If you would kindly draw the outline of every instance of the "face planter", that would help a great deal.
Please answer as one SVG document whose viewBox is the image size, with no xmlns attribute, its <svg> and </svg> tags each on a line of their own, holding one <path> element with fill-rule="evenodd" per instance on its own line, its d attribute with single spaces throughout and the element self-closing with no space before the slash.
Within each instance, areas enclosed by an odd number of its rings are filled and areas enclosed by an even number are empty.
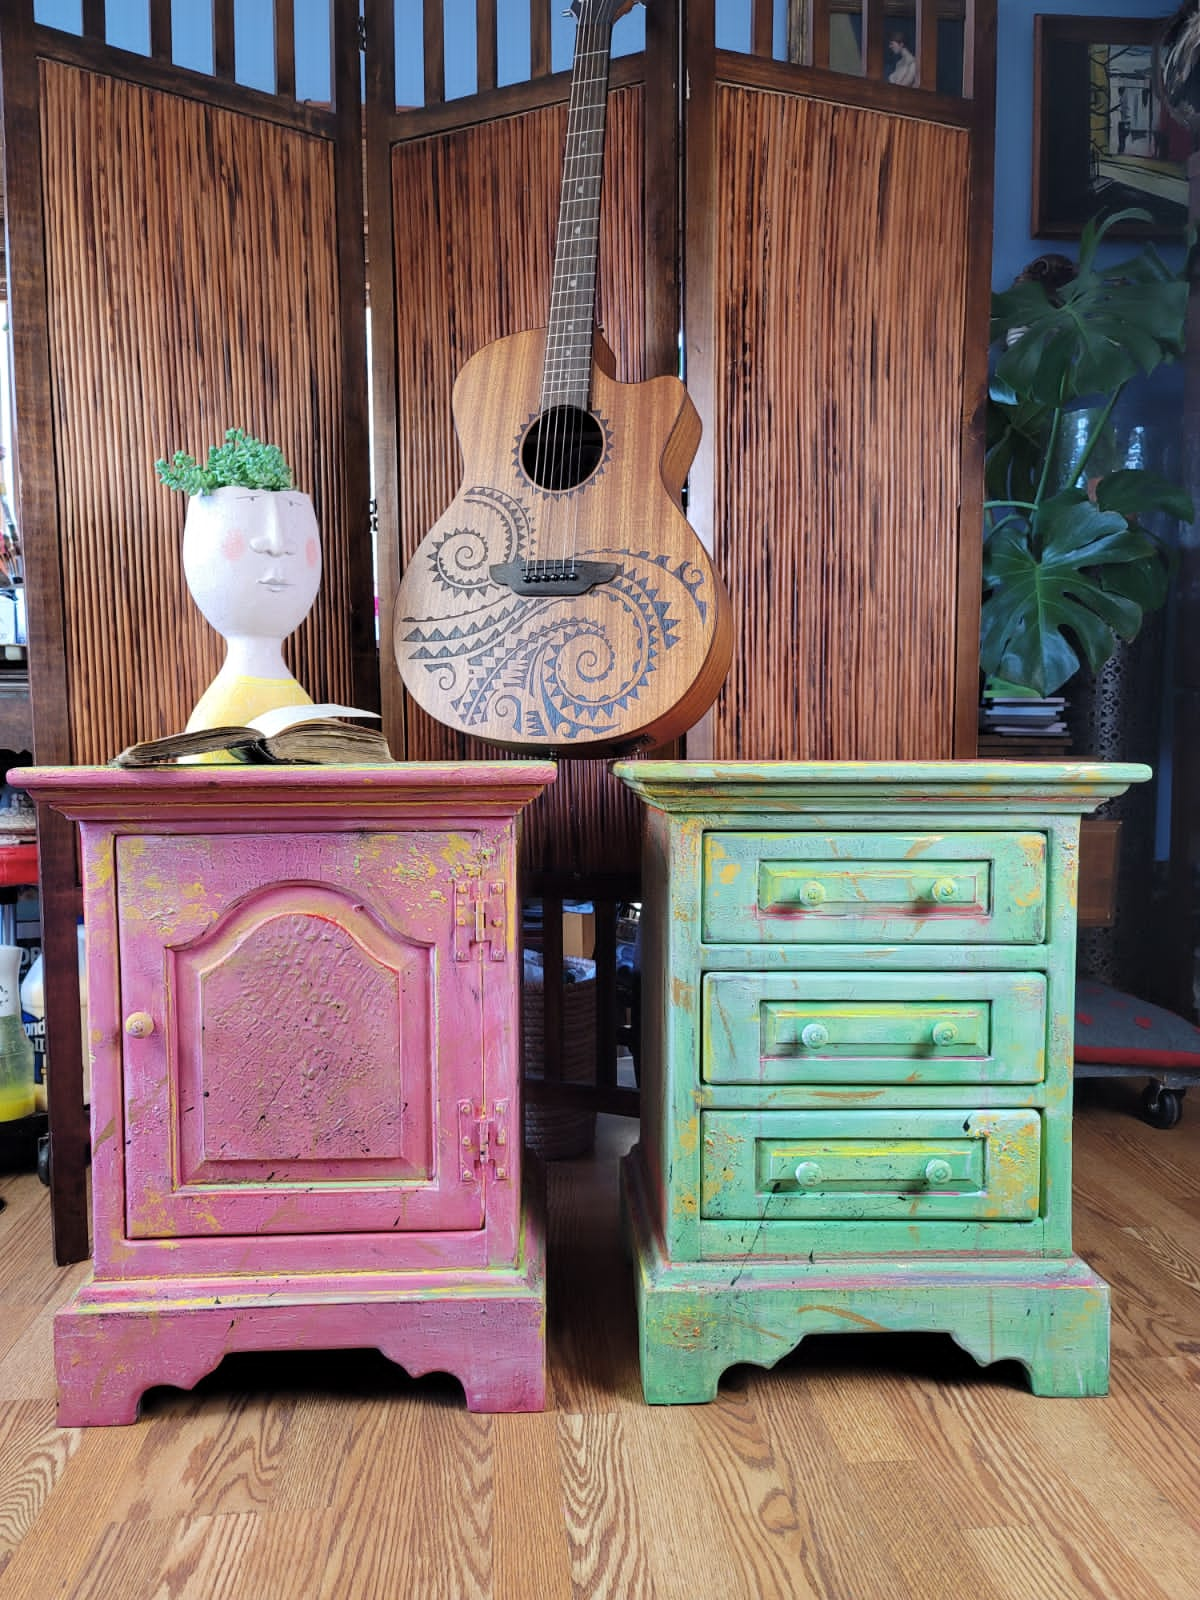
<svg viewBox="0 0 1200 1600">
<path fill-rule="evenodd" d="M 321 554 L 317 522 L 310 497 L 296 490 L 269 490 L 227 486 L 190 498 L 184 531 L 183 564 L 188 587 L 203 616 L 227 640 L 226 662 L 189 719 L 189 729 L 242 723 L 263 711 L 281 705 L 309 703 L 309 697 L 285 666 L 281 642 L 301 624 L 315 601 L 321 577 Z"/>
</svg>

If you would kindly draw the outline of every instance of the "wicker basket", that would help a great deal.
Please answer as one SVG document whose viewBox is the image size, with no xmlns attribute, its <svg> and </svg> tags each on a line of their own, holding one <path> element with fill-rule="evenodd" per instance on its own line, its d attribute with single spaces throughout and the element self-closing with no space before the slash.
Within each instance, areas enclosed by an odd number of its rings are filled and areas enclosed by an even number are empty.
<svg viewBox="0 0 1200 1600">
<path fill-rule="evenodd" d="M 524 1118 L 524 1143 L 544 1160 L 566 1159 L 588 1153 L 594 1144 L 596 1117 L 594 1109 L 572 1105 L 560 1106 L 544 1102 L 534 1103 L 527 1099 Z M 594 1080 L 596 1008 L 596 984 L 594 976 L 563 985 L 563 1030 L 562 1081 L 569 1083 L 590 1083 Z M 527 969 L 523 989 L 522 1033 L 524 1074 L 527 1079 L 541 1079 L 544 1075 L 544 986 L 541 973 Z"/>
</svg>

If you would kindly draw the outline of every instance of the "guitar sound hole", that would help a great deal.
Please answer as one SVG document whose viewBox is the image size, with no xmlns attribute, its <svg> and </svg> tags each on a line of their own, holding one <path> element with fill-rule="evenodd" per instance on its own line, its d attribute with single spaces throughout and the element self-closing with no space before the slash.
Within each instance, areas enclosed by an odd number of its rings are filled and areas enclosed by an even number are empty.
<svg viewBox="0 0 1200 1600">
<path fill-rule="evenodd" d="M 521 465 L 528 476 L 540 489 L 558 491 L 571 489 L 582 483 L 597 469 L 604 452 L 604 434 L 596 418 L 588 411 L 572 406 L 554 406 L 541 413 L 526 433 L 520 452 Z"/>
</svg>

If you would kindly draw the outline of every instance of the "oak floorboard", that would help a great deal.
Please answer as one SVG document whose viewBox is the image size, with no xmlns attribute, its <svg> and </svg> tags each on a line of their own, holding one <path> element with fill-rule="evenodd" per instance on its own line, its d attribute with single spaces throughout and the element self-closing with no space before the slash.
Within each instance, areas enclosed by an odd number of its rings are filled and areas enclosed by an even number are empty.
<svg viewBox="0 0 1200 1600">
<path fill-rule="evenodd" d="M 800 1365 L 793 1361 L 750 1379 L 763 1411 L 767 1437 L 793 1488 L 790 1496 L 796 1521 L 793 1539 L 807 1579 L 819 1595 L 870 1594 L 874 1600 L 909 1600 L 911 1593 L 883 1544 L 863 1539 L 862 1530 L 870 1525 L 868 1503 L 847 1465 L 843 1462 L 803 1380 Z"/>
<path fill-rule="evenodd" d="M 1000 1528 L 969 1529 L 965 1535 L 1007 1600 L 1091 1600 L 1163 1600 L 1163 1592 L 1130 1555 L 1115 1588 L 1109 1573 L 1097 1561 L 1085 1540 L 1070 1535 L 1060 1536 L 1048 1528 L 1026 1524 Z"/>
<path fill-rule="evenodd" d="M 712 1407 L 642 1407 L 622 1413 L 622 1426 L 639 1495 L 639 1512 L 648 1546 L 655 1592 L 665 1600 L 693 1600 L 697 1574 L 721 1573 L 723 1598 L 738 1600 L 769 1600 L 775 1596 L 807 1600 L 808 1589 L 779 1585 L 783 1553 L 771 1547 L 780 1541 L 768 1539 L 754 1492 L 731 1504 L 718 1469 L 728 1464 L 733 1475 L 741 1475 L 718 1446 L 715 1454 L 707 1426 L 713 1415 Z M 663 1470 L 666 1463 L 678 1463 L 687 1479 L 690 1514 L 685 1519 L 678 1515 L 678 1474 Z M 741 1428 L 734 1454 L 738 1460 L 762 1457 L 767 1450 L 760 1438 L 748 1448 Z M 769 1481 L 765 1498 L 774 1499 L 774 1487 Z M 757 1435 L 757 1424 L 751 1419 L 750 1428 Z"/>
<path fill-rule="evenodd" d="M 1200 1301 L 1200 1104 L 1167 1132 L 1138 1121 L 1136 1088 L 1091 1085 L 1076 1118 L 1077 1248 L 1114 1286 L 1112 1393 L 1082 1402 L 1035 1399 L 1015 1364 L 981 1369 L 947 1338 L 871 1335 L 812 1337 L 770 1371 L 734 1368 L 709 1407 L 646 1407 L 640 1396 L 631 1274 L 617 1238 L 616 1157 L 634 1138 L 634 1124 L 602 1117 L 596 1156 L 549 1166 L 550 1411 L 536 1416 L 480 1417 L 466 1413 L 459 1384 L 437 1374 L 416 1381 L 372 1351 L 231 1357 L 190 1392 L 152 1390 L 136 1427 L 60 1431 L 53 1425 L 52 1312 L 80 1282 L 84 1269 L 51 1269 L 47 1194 L 30 1174 L 0 1180 L 9 1208 L 0 1214 L 0 1600 L 129 1596 L 141 1600 L 391 1600 L 688 1600 L 715 1591 L 725 1600 L 1171 1600 L 1200 1597 Z"/>
<path fill-rule="evenodd" d="M 54 1402 L 33 1400 L 4 1407 L 0 1415 L 0 1573 L 7 1564 L 9 1557 L 31 1531 L 80 1441 L 77 1431 L 58 1429 L 54 1423 Z"/>
<path fill-rule="evenodd" d="M 883 1546 L 908 1587 L 908 1592 L 925 1596 L 927 1600 L 957 1600 L 968 1595 L 974 1600 L 1009 1600 L 1007 1589 L 994 1583 L 965 1536 L 965 1532 L 939 1492 L 940 1480 L 918 1463 L 908 1463 L 899 1471 L 892 1462 L 862 1461 L 853 1468 L 853 1476 L 867 1506 L 869 1538 Z"/>
<path fill-rule="evenodd" d="M 33 1315 L 22 1318 L 21 1330 L 0 1358 L 0 1405 L 31 1399 L 53 1401 L 56 1391 L 53 1363 L 53 1314 L 55 1307 L 36 1307 Z M 30 1308 L 18 1306 L 16 1310 L 17 1317 Z M 4 1309 L 5 1317 L 11 1308 L 7 1305 Z"/>
<path fill-rule="evenodd" d="M 572 1580 L 575 1593 L 601 1600 L 621 1600 L 633 1594 L 648 1600 L 675 1600 L 654 1578 L 644 1496 L 656 1486 L 636 1481 L 625 1435 L 625 1419 L 613 1410 L 587 1413 L 564 1413 L 557 1419 L 565 1520 L 569 1544 Z"/>
<path fill-rule="evenodd" d="M 494 1579 L 496 1595 L 537 1595 L 540 1600 L 569 1600 L 573 1593 L 570 1544 L 564 1511 L 560 1471 L 557 1415 L 549 1410 L 541 1414 L 494 1418 L 493 1434 L 495 1458 L 495 1522 Z"/>
<path fill-rule="evenodd" d="M 794 1474 L 776 1454 L 750 1385 L 726 1388 L 720 1403 L 697 1410 L 696 1426 L 700 1452 L 711 1494 L 726 1522 L 725 1537 L 735 1557 L 747 1600 L 798 1600 L 819 1599 L 822 1591 L 811 1568 L 810 1551 L 804 1540 L 804 1515 Z"/>
</svg>

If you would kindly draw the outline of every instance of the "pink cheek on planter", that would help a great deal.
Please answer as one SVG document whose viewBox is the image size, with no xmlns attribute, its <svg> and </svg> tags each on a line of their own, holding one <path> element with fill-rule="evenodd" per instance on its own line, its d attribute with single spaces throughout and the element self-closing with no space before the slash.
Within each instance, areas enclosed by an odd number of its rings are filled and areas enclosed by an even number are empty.
<svg viewBox="0 0 1200 1600">
<path fill-rule="evenodd" d="M 314 569 L 320 564 L 320 551 L 318 541 L 314 538 L 309 538 L 306 543 L 305 550 L 305 558 L 308 569 Z"/>
<path fill-rule="evenodd" d="M 235 528 L 230 528 L 226 532 L 222 540 L 220 548 L 223 558 L 230 563 L 236 562 L 245 554 L 246 548 L 245 536 L 242 530 Z"/>
</svg>

